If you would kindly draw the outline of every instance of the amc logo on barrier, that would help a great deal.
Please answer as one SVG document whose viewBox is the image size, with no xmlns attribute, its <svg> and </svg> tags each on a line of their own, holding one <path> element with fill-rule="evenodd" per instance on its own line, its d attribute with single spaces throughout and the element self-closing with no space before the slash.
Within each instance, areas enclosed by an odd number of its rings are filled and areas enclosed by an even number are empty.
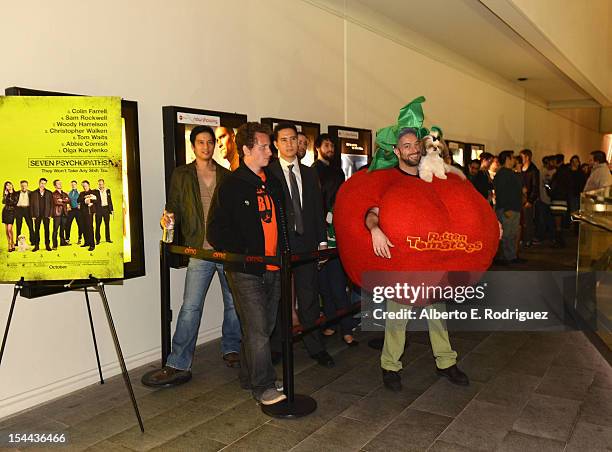
<svg viewBox="0 0 612 452">
<path fill-rule="evenodd" d="M 248 256 L 245 258 L 245 262 L 250 263 L 263 263 L 264 259 L 263 257 L 257 256 Z"/>
<path fill-rule="evenodd" d="M 193 248 L 188 247 L 184 249 L 184 253 L 189 255 L 193 255 L 195 256 L 197 254 L 197 250 Z"/>
<path fill-rule="evenodd" d="M 226 253 L 222 252 L 213 252 L 212 257 L 216 259 L 226 259 Z"/>
</svg>

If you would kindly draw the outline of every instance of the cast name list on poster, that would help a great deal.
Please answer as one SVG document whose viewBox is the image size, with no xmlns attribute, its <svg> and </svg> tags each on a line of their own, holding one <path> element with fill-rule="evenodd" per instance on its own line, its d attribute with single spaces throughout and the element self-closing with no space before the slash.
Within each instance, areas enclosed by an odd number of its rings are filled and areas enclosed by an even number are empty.
<svg viewBox="0 0 612 452">
<path fill-rule="evenodd" d="M 60 151 L 65 154 L 88 153 L 104 153 L 108 152 L 108 113 L 107 109 L 89 109 L 73 108 L 68 110 L 66 114 L 52 124 L 51 128 L 45 130 L 45 133 L 58 134 L 62 134 L 66 135 L 67 140 L 63 142 Z"/>
</svg>

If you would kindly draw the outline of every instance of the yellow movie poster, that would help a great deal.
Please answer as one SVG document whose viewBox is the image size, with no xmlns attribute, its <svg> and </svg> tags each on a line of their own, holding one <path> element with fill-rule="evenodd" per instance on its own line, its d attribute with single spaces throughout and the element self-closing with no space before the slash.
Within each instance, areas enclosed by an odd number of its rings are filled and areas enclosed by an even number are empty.
<svg viewBox="0 0 612 452">
<path fill-rule="evenodd" d="M 86 279 L 91 275 L 97 278 L 123 278 L 123 241 L 122 126 L 120 97 L 45 96 L 41 97 L 0 97 L 0 181 L 3 185 L 2 194 L 2 220 L 0 240 L 0 282 L 14 282 L 23 277 L 26 281 Z"/>
</svg>

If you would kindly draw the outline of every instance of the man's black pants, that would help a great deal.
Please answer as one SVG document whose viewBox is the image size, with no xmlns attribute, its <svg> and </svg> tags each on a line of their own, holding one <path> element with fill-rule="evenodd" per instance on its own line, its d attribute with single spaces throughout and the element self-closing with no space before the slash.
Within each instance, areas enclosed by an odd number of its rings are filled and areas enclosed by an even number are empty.
<svg viewBox="0 0 612 452">
<path fill-rule="evenodd" d="M 58 217 L 53 217 L 53 227 L 52 238 L 53 248 L 57 248 L 58 244 L 58 230 L 59 232 L 59 237 L 60 245 L 65 245 L 66 241 L 66 227 L 67 217 L 63 215 Z"/>
<path fill-rule="evenodd" d="M 66 240 L 70 240 L 71 228 L 72 228 L 72 224 L 76 219 L 78 230 L 78 240 L 82 239 L 83 234 L 82 229 L 82 220 L 80 212 L 77 208 L 73 208 L 68 212 L 65 236 Z"/>
<path fill-rule="evenodd" d="M 101 238 L 100 230 L 102 221 L 104 221 L 105 229 L 105 239 L 108 243 L 111 241 L 109 225 L 110 217 L 110 212 L 108 207 L 98 206 L 96 213 L 96 226 L 95 235 L 96 243 L 100 244 L 99 243 Z"/>
<path fill-rule="evenodd" d="M 50 218 L 46 217 L 39 217 L 35 219 L 35 225 L 34 223 L 35 230 L 35 234 L 34 245 L 39 247 L 40 241 L 40 233 L 41 223 L 43 223 L 45 236 L 45 243 L 46 247 L 49 247 L 50 241 Z"/>
<path fill-rule="evenodd" d="M 21 207 L 17 206 L 15 214 L 17 234 L 15 238 L 16 243 L 18 238 L 21 234 L 23 221 L 24 219 L 28 228 L 29 236 L 29 240 L 30 244 L 34 244 L 34 239 L 35 237 L 33 225 L 33 221 L 31 216 L 29 207 Z"/>
<path fill-rule="evenodd" d="M 93 222 L 93 213 L 83 212 L 81 217 L 83 230 L 84 244 L 94 248 L 95 244 L 94 239 Z"/>
</svg>

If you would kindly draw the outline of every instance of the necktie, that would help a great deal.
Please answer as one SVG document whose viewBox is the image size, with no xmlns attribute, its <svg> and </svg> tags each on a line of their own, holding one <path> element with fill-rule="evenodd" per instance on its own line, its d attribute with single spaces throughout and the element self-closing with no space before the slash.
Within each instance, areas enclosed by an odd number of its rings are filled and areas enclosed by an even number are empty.
<svg viewBox="0 0 612 452">
<path fill-rule="evenodd" d="M 302 211 L 300 199 L 300 195 L 297 181 L 296 176 L 293 170 L 294 164 L 288 165 L 291 196 L 294 213 L 295 221 L 295 230 L 297 234 L 303 234 L 303 224 Z"/>
</svg>

